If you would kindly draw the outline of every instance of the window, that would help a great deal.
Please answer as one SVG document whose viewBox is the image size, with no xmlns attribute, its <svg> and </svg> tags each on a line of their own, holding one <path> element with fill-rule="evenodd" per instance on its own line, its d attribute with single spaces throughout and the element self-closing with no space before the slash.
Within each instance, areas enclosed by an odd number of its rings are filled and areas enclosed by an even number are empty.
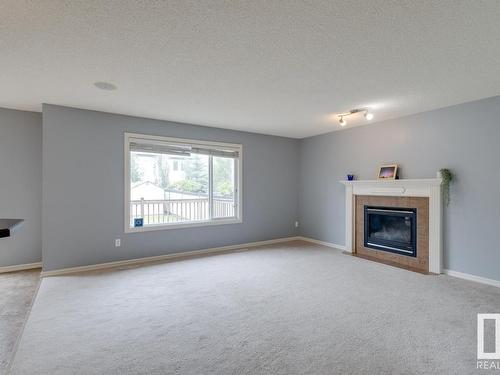
<svg viewBox="0 0 500 375">
<path fill-rule="evenodd" d="M 125 138 L 125 231 L 130 232 L 207 225 L 236 223 L 241 222 L 241 177 L 242 145 L 172 138 L 126 133 Z"/>
</svg>

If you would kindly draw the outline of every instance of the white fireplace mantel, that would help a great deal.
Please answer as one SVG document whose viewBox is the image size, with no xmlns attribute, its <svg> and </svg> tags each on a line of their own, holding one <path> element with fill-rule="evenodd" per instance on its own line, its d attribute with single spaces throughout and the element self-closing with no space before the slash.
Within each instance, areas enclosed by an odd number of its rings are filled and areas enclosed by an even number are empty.
<svg viewBox="0 0 500 375">
<path fill-rule="evenodd" d="M 346 187 L 346 224 L 345 243 L 346 251 L 353 252 L 353 227 L 354 223 L 353 200 L 354 196 L 359 195 L 373 195 L 386 196 L 409 197 L 429 197 L 429 272 L 440 274 L 442 270 L 442 218 L 441 185 L 442 181 L 439 177 L 435 179 L 413 179 L 391 180 L 366 180 L 340 181 Z"/>
</svg>

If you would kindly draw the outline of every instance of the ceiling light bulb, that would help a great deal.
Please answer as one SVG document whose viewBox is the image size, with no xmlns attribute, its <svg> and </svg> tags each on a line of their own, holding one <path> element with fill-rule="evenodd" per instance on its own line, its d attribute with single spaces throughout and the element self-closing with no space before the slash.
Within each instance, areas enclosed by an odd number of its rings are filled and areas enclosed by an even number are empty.
<svg viewBox="0 0 500 375">
<path fill-rule="evenodd" d="M 340 117 L 339 124 L 343 127 L 348 123 L 342 118 L 344 117 Z"/>
<path fill-rule="evenodd" d="M 364 116 L 366 119 L 367 120 L 372 120 L 374 116 L 371 112 L 367 111 L 366 111 L 364 115 Z"/>
</svg>

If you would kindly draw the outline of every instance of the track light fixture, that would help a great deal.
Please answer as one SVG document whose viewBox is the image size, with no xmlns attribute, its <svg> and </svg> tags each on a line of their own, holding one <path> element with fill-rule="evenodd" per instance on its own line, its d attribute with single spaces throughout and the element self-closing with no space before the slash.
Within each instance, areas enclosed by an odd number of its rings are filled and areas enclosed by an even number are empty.
<svg viewBox="0 0 500 375">
<path fill-rule="evenodd" d="M 370 112 L 368 108 L 359 108 L 357 109 L 353 109 L 348 112 L 344 113 L 338 115 L 339 119 L 339 124 L 343 127 L 347 125 L 347 121 L 343 118 L 357 113 L 364 112 L 364 115 L 365 119 L 369 121 L 373 119 L 374 115 Z"/>
</svg>

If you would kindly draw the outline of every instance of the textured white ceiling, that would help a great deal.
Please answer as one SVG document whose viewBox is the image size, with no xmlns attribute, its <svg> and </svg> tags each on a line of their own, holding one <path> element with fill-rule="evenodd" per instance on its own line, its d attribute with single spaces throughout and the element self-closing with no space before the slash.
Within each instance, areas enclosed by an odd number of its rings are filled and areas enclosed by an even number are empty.
<svg viewBox="0 0 500 375">
<path fill-rule="evenodd" d="M 500 0 L 411 0 L 281 1 L 259 0 L 237 1 L 139 1 L 135 0 L 99 1 L 45 1 L 1 0 L 0 5 L 0 106 L 19 109 L 40 111 L 42 102 L 169 120 L 294 137 L 304 137 L 339 129 L 335 113 L 363 106 L 372 107 L 375 114 L 374 122 L 500 94 Z M 101 91 L 92 86 L 95 81 L 108 81 L 118 86 L 118 91 Z M 358 124 L 367 123 L 359 116 Z"/>
</svg>

